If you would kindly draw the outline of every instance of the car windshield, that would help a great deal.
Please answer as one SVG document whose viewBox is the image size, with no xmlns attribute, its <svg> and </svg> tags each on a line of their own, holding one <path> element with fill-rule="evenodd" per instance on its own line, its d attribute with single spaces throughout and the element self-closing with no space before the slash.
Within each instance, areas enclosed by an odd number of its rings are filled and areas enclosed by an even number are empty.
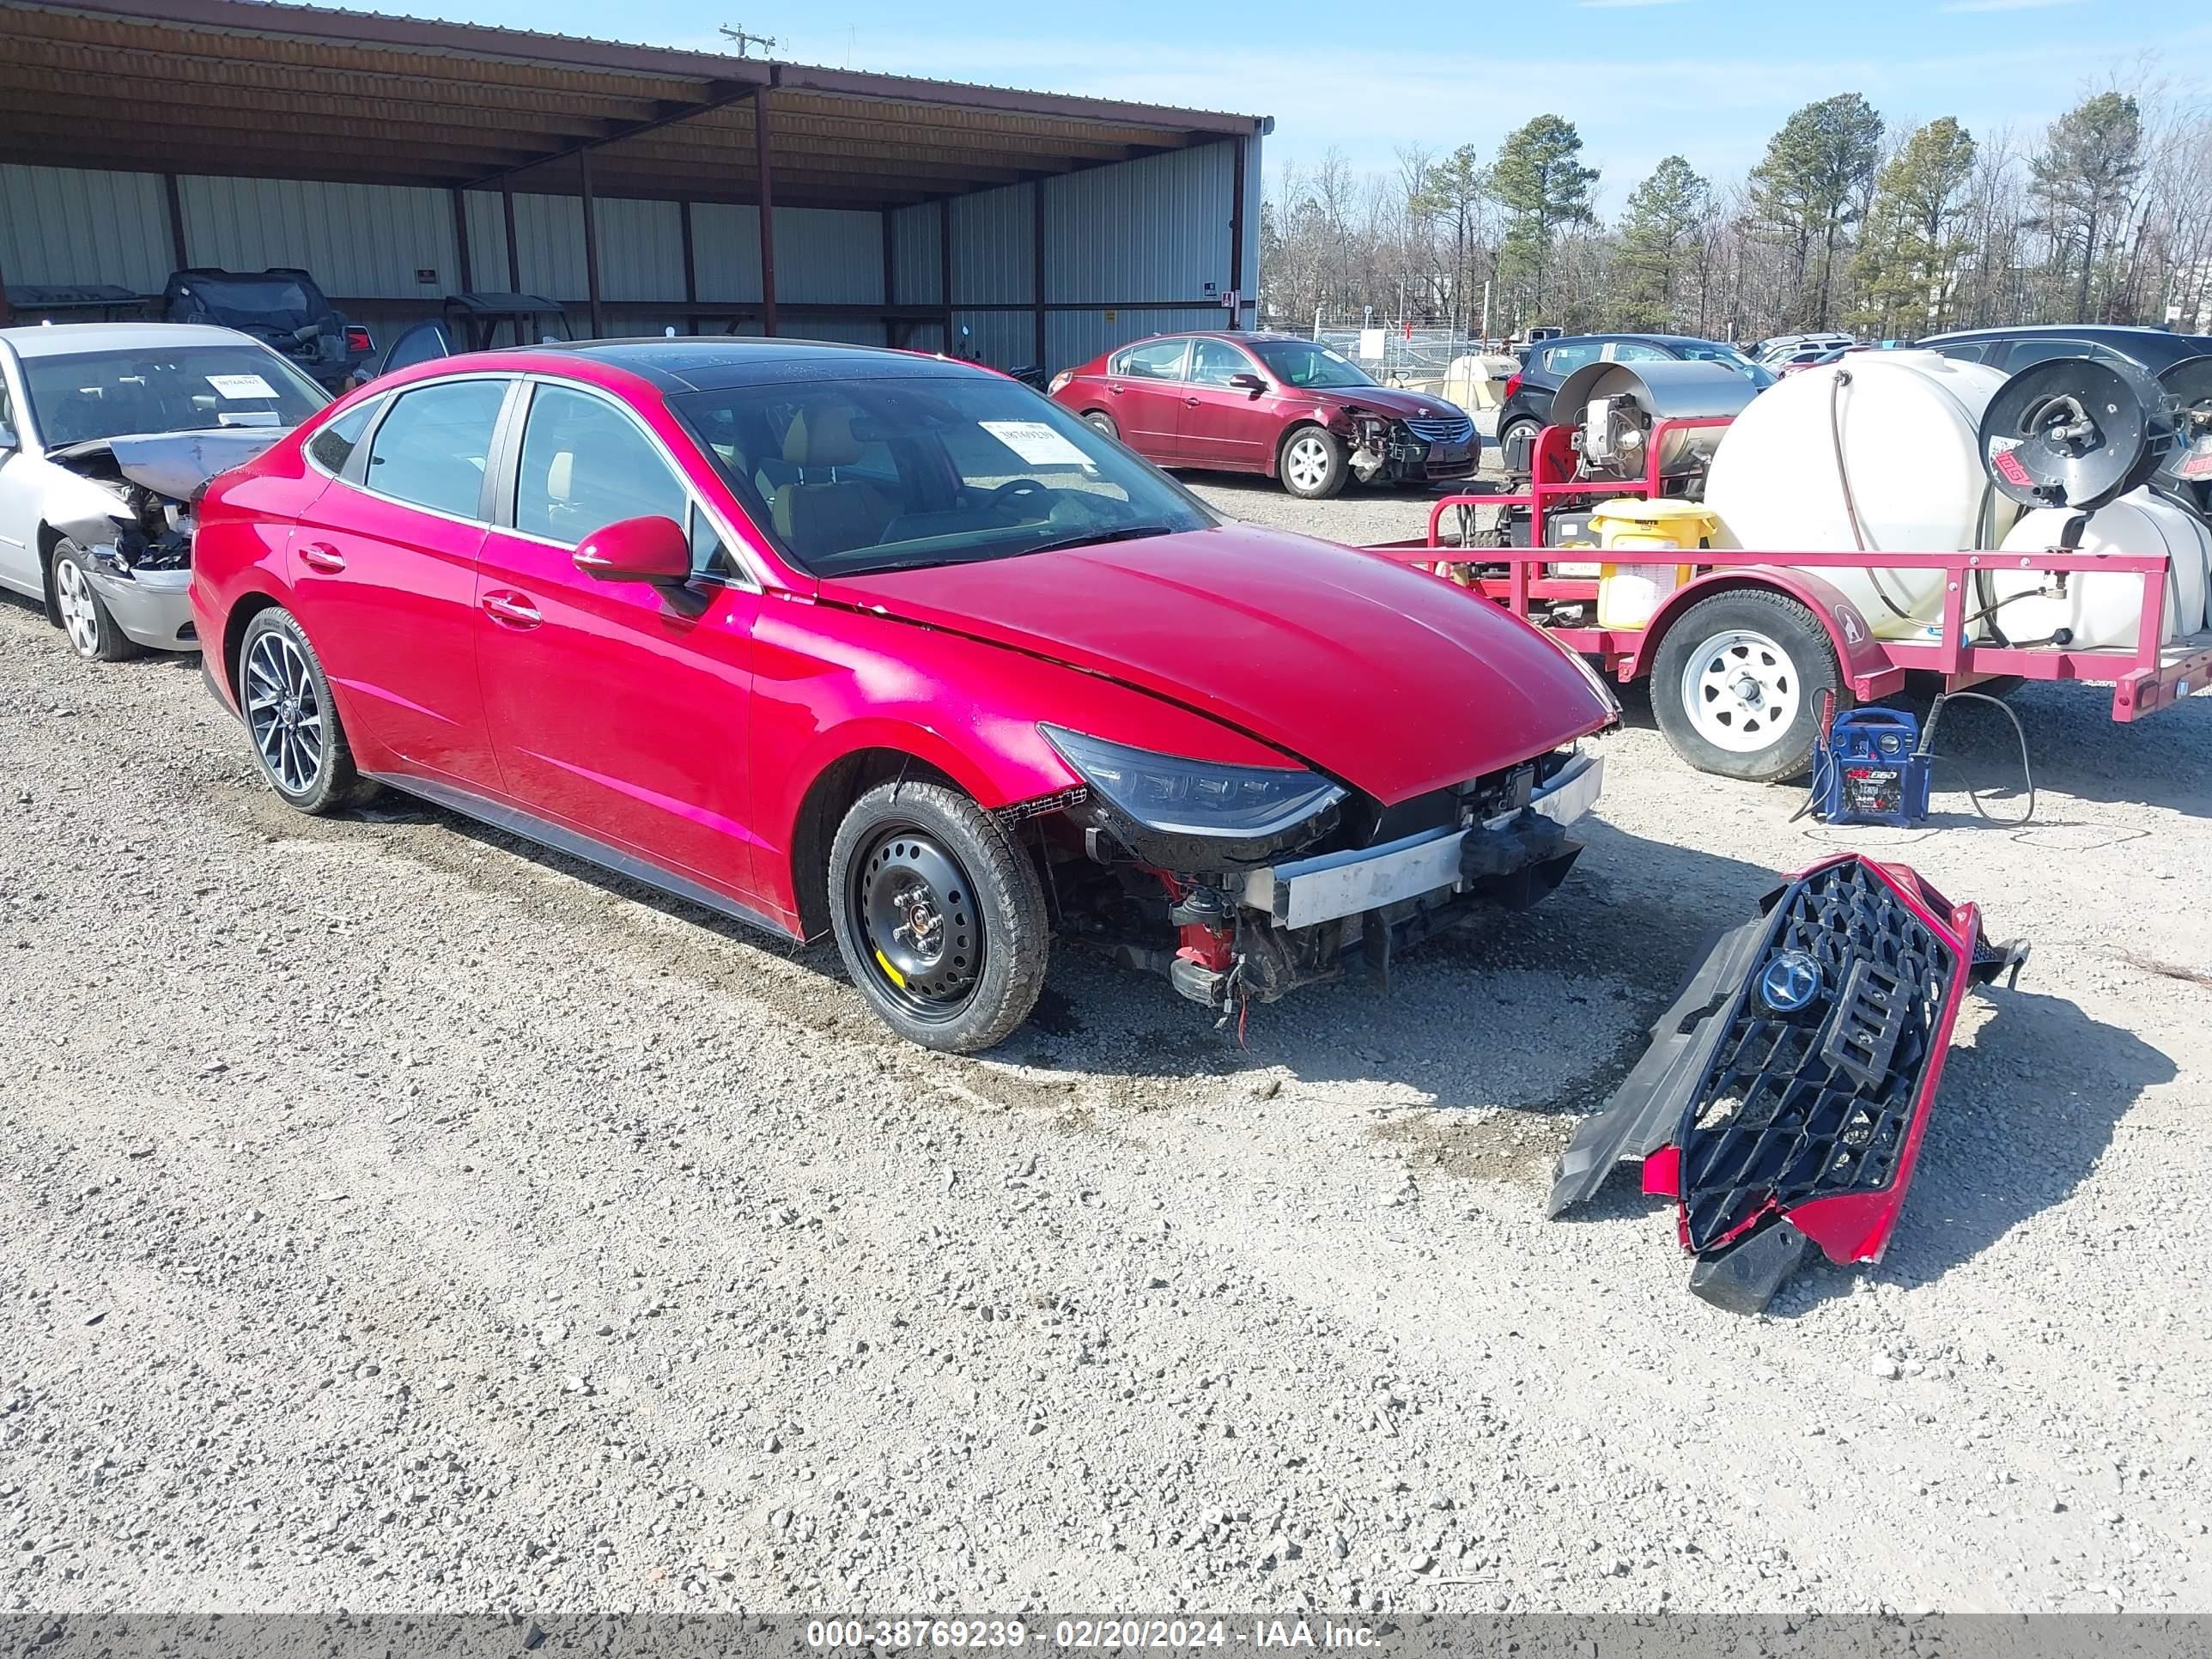
<svg viewBox="0 0 2212 1659">
<path fill-rule="evenodd" d="M 1294 386 L 1323 388 L 1370 386 L 1378 384 L 1347 357 L 1312 342 L 1279 341 L 1251 341 L 1250 348 L 1279 381 Z"/>
<path fill-rule="evenodd" d="M 295 327 L 303 326 L 323 314 L 329 307 L 298 280 L 286 277 L 193 276 L 182 280 L 179 291 L 193 296 L 210 316 L 220 323 L 248 322 Z"/>
<path fill-rule="evenodd" d="M 673 396 L 669 402 L 714 459 L 748 514 L 797 566 L 823 577 L 1019 556 L 1054 548 L 1208 528 L 1219 521 L 1194 497 L 1126 450 L 1024 386 L 993 377 L 965 375 L 823 381 L 736 388 Z"/>
<path fill-rule="evenodd" d="M 1761 390 L 1774 384 L 1778 377 L 1765 367 L 1753 361 L 1734 347 L 1711 342 L 1678 342 L 1677 348 L 1687 360 L 1718 362 L 1747 376 Z"/>
<path fill-rule="evenodd" d="M 41 442 L 49 449 L 99 439 L 234 427 L 292 427 L 329 402 L 329 395 L 272 353 L 256 347 L 210 345 L 159 350 L 124 350 L 29 357 L 21 362 L 28 404 Z"/>
</svg>

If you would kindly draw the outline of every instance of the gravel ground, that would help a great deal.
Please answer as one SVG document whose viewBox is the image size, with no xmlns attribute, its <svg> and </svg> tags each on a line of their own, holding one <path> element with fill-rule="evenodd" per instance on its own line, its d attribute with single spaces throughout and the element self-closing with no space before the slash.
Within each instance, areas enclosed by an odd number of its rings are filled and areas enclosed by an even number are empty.
<svg viewBox="0 0 2212 1659">
<path fill-rule="evenodd" d="M 2212 966 L 2212 705 L 2114 728 L 2096 690 L 2024 694 L 2044 800 L 2030 830 L 1984 826 L 1959 788 L 2003 778 L 2008 729 L 1962 711 L 1930 829 L 1911 833 L 1792 827 L 1793 792 L 1718 784 L 1673 761 L 1639 710 L 1606 746 L 1609 791 L 1580 867 L 1553 903 L 1413 955 L 1389 998 L 1347 984 L 1255 1012 L 1243 1048 L 1159 983 L 1070 957 L 1057 963 L 1038 1019 L 989 1060 L 933 1057 L 888 1037 L 821 950 L 792 952 L 431 810 L 391 799 L 349 821 L 302 820 L 265 793 L 189 660 L 80 665 L 27 607 L 0 609 L 0 1605 L 33 1610 L 1286 1607 L 1615 1610 L 2212 1609 L 2207 983 Z M 1666 1210 L 1619 1180 L 1581 1220 L 1540 1218 L 1548 1162 L 1625 1066 L 1711 926 L 1737 919 L 1778 871 L 1841 844 L 1906 858 L 2037 949 L 2021 989 L 1971 1006 L 1893 1250 L 1877 1269 L 1810 1269 L 1758 1321 L 1692 1301 Z M 1205 483 L 1229 510 L 1355 539 L 1418 528 L 1419 500 L 1371 493 L 1308 507 L 1264 487 Z"/>
</svg>

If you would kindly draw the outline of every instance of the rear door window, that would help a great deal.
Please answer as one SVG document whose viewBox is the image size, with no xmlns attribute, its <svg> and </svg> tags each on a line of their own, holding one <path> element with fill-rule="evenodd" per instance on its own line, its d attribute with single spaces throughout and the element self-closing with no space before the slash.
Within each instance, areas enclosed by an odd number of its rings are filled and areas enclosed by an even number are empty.
<svg viewBox="0 0 2212 1659">
<path fill-rule="evenodd" d="M 1184 376 L 1183 366 L 1189 347 L 1188 340 L 1176 339 L 1151 343 L 1133 347 L 1123 353 L 1117 373 L 1131 378 L 1164 380 L 1181 380 Z"/>
<path fill-rule="evenodd" d="M 362 479 L 368 489 L 408 503 L 469 520 L 482 518 L 480 506 L 495 424 L 509 385 L 506 379 L 471 379 L 434 383 L 401 392 L 372 436 Z"/>
<path fill-rule="evenodd" d="M 1583 341 L 1571 344 L 1547 347 L 1541 354 L 1542 372 L 1547 376 L 1562 379 L 1577 369 L 1597 360 L 1600 348 L 1597 342 Z"/>
</svg>

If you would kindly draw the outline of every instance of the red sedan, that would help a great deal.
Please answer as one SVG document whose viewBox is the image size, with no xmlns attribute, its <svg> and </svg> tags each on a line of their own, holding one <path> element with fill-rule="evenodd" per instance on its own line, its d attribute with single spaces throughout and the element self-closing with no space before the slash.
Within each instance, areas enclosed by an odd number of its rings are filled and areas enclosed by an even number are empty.
<svg viewBox="0 0 2212 1659">
<path fill-rule="evenodd" d="M 1439 398 L 1381 386 L 1348 358 L 1316 343 L 1291 336 L 1260 333 L 1202 333 L 1162 336 L 1135 343 L 1054 378 L 1049 394 L 1063 406 L 1161 465 L 1255 473 L 1279 479 L 1291 494 L 1311 500 L 1334 496 L 1354 477 L 1364 483 L 1444 483 L 1472 477 L 1479 463 L 1480 441 L 1467 413 Z"/>
<path fill-rule="evenodd" d="M 834 933 L 854 981 L 890 1026 L 919 1042 L 964 1052 L 992 1045 L 1023 1022 L 1040 992 L 1053 933 L 1166 974 L 1180 992 L 1225 1014 L 1466 917 L 1483 898 L 1526 902 L 1556 884 L 1577 850 L 1565 826 L 1596 793 L 1598 765 L 1577 744 L 1617 714 L 1595 676 L 1534 628 L 1449 584 L 1355 550 L 1222 521 L 1166 477 L 1024 387 L 985 369 L 909 354 L 785 342 L 656 340 L 467 355 L 395 373 L 356 392 L 210 488 L 200 514 L 191 594 L 210 687 L 243 720 L 270 785 L 301 811 L 331 812 L 381 785 L 409 792 L 794 939 Z"/>
</svg>

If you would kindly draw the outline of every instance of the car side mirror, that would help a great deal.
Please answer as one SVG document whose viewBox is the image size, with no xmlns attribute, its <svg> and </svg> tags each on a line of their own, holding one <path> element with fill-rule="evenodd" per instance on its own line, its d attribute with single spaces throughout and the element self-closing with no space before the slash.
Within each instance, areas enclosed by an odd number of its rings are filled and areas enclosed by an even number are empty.
<svg viewBox="0 0 2212 1659">
<path fill-rule="evenodd" d="M 1258 374 L 1249 372 L 1241 372 L 1229 376 L 1228 384 L 1232 387 L 1243 391 L 1255 397 L 1263 394 L 1267 388 L 1267 382 Z"/>
<path fill-rule="evenodd" d="M 672 519 L 653 514 L 617 521 L 596 531 L 579 545 L 572 559 L 576 569 L 597 580 L 682 584 L 691 577 L 691 549 L 684 528 Z"/>
</svg>

